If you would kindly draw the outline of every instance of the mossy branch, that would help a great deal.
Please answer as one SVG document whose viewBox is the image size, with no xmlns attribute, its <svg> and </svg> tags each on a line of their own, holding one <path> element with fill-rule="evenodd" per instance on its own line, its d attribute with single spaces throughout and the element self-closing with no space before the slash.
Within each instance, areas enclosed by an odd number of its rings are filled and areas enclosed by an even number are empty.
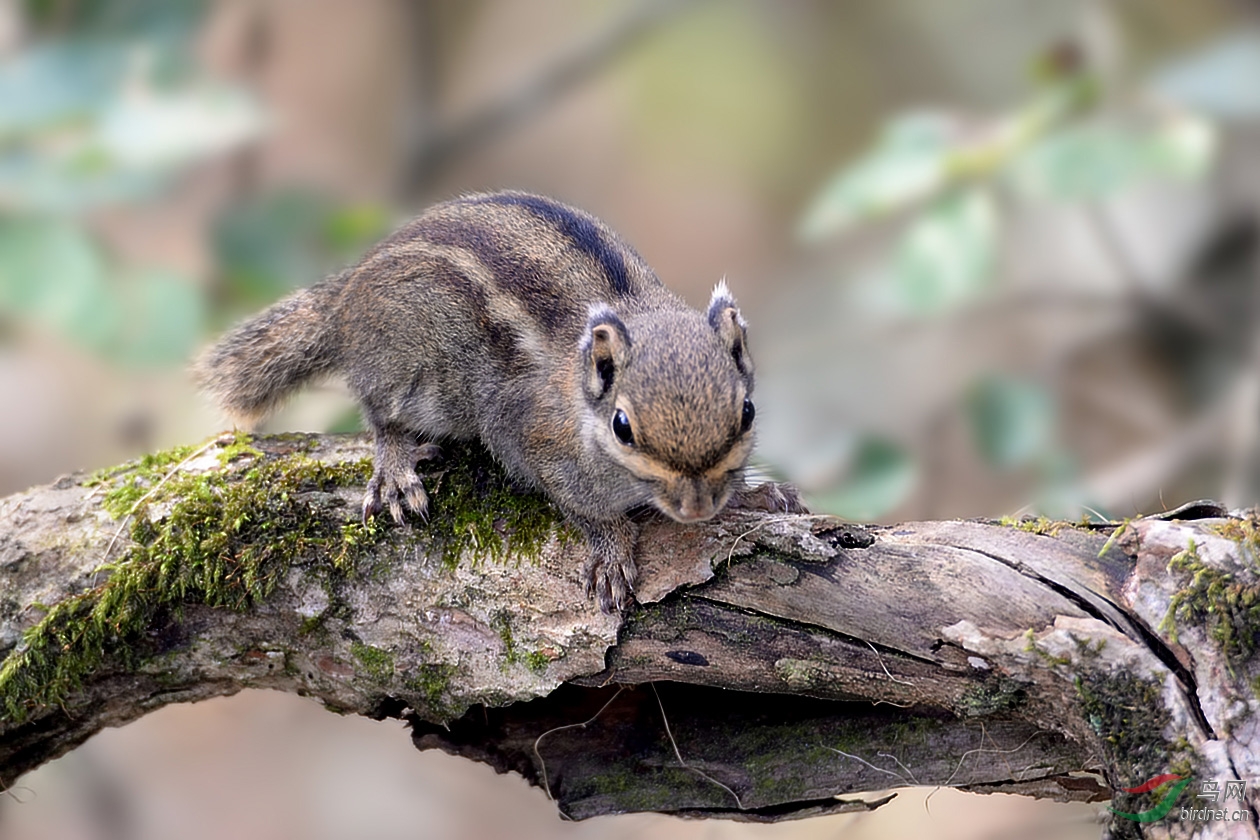
<svg viewBox="0 0 1260 840">
<path fill-rule="evenodd" d="M 688 528 L 646 517 L 640 544 L 640 605 L 623 617 L 601 615 L 578 580 L 584 546 L 544 497 L 515 491 L 484 451 L 456 447 L 428 470 L 433 518 L 406 528 L 358 520 L 359 500 L 370 471 L 370 442 L 358 437 L 227 435 L 90 475 L 75 475 L 0 501 L 0 784 L 69 749 L 105 726 L 127 722 L 161 705 L 262 686 L 310 695 L 336 711 L 410 719 L 417 746 L 440 748 L 518 771 L 547 791 L 570 817 L 641 809 L 768 820 L 879 805 L 858 795 L 900 784 L 930 784 L 1097 801 L 1168 771 L 1207 780 L 1260 777 L 1255 719 L 1260 689 L 1260 541 L 1256 519 L 1201 505 L 1170 516 L 1101 527 L 1044 521 L 919 523 L 863 530 L 824 516 L 790 515 L 746 507 Z M 1120 793 L 1117 811 L 1141 811 L 1141 797 Z M 1118 821 L 1116 832 L 1145 830 Z"/>
</svg>

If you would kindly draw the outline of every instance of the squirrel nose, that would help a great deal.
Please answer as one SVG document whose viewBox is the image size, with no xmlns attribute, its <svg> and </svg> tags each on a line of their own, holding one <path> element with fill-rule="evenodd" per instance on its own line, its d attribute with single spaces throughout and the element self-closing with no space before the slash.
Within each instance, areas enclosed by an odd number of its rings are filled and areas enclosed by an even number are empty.
<svg viewBox="0 0 1260 840">
<path fill-rule="evenodd" d="M 679 502 L 677 509 L 677 518 L 682 521 L 689 522 L 701 521 L 711 518 L 715 512 L 714 500 L 707 494 L 697 492 L 685 495 Z"/>
</svg>

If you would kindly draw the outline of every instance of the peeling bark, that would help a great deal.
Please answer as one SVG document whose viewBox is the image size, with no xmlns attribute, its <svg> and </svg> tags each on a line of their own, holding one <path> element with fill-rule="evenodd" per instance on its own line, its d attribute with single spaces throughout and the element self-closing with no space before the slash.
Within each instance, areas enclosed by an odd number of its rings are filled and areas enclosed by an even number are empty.
<svg viewBox="0 0 1260 840">
<path fill-rule="evenodd" d="M 571 818 L 640 810 L 767 821 L 876 806 L 859 795 L 911 783 L 1105 802 L 1126 813 L 1152 808 L 1155 795 L 1115 793 L 1164 772 L 1204 780 L 1247 780 L 1245 821 L 1206 824 L 1218 836 L 1256 837 L 1260 598 L 1260 524 L 1207 503 L 1105 529 L 1050 523 L 929 522 L 860 529 L 829 517 L 739 509 L 696 527 L 643 518 L 639 605 L 623 617 L 602 615 L 584 595 L 578 576 L 583 546 L 541 498 L 513 495 L 484 453 L 456 448 L 428 470 L 434 521 L 409 527 L 364 528 L 356 522 L 369 443 L 357 437 L 287 435 L 252 439 L 232 436 L 91 477 L 78 474 L 0 501 L 0 781 L 11 785 L 18 775 L 72 748 L 103 727 L 124 723 L 160 706 L 263 686 L 317 697 L 335 712 L 410 719 L 418 748 L 438 748 L 518 772 L 545 789 Z M 1109 828 L 1117 836 L 1188 836 L 1196 826 L 1172 815 L 1149 824 L 1116 818 Z M 1181 805 L 1196 808 L 1195 787 L 1182 794 Z"/>
</svg>

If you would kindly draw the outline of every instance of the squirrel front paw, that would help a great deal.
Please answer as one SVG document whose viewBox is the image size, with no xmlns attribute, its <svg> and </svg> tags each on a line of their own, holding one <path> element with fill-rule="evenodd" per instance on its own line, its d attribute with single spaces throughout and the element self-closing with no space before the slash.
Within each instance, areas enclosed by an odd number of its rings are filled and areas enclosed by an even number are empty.
<svg viewBox="0 0 1260 840">
<path fill-rule="evenodd" d="M 776 513 L 806 514 L 810 513 L 802 500 L 798 489 L 793 484 L 768 481 L 754 487 L 742 488 L 733 493 L 728 503 L 729 508 Z"/>
<path fill-rule="evenodd" d="M 632 601 L 634 587 L 637 577 L 637 567 L 633 556 L 638 529 L 628 518 L 608 522 L 578 521 L 579 525 L 586 535 L 591 552 L 582 570 L 583 583 L 587 596 L 595 598 L 602 612 L 624 611 Z"/>
</svg>

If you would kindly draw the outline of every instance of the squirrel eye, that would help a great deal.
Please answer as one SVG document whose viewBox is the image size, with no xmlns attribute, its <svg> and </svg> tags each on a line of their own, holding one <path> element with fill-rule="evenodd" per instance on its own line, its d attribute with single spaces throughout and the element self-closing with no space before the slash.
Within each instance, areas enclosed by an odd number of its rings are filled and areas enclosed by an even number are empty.
<svg viewBox="0 0 1260 840">
<path fill-rule="evenodd" d="M 746 398 L 743 403 L 741 423 L 741 433 L 747 432 L 751 426 L 755 417 L 755 407 L 752 401 Z"/>
<path fill-rule="evenodd" d="M 628 446 L 634 445 L 634 438 L 630 423 L 624 411 L 619 408 L 614 414 L 612 420 L 612 429 L 614 434 L 621 443 Z"/>
</svg>

